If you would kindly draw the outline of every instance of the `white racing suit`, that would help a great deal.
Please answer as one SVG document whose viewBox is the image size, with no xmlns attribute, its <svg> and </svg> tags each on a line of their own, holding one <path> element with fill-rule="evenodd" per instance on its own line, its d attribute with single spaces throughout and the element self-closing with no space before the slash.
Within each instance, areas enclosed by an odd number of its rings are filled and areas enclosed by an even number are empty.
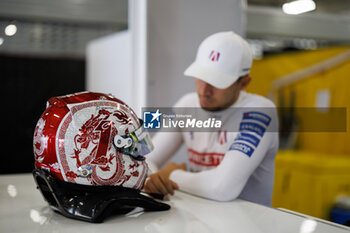
<svg viewBox="0 0 350 233">
<path fill-rule="evenodd" d="M 173 132 L 161 132 L 156 134 L 152 141 L 155 147 L 154 151 L 146 156 L 151 169 L 155 171 L 166 163 L 169 158 L 178 150 L 183 142 L 186 144 L 190 166 L 187 171 L 176 170 L 171 173 L 170 179 L 177 183 L 182 191 L 206 198 L 219 201 L 228 201 L 238 198 L 265 205 L 271 205 L 272 194 L 274 179 L 274 162 L 278 147 L 278 120 L 275 105 L 265 97 L 241 91 L 238 100 L 228 109 L 212 113 L 222 120 L 223 128 L 230 124 L 231 131 L 220 130 L 215 132 L 187 132 L 183 131 Z M 184 96 L 176 103 L 174 107 L 200 107 L 199 100 L 196 93 L 191 93 Z"/>
</svg>

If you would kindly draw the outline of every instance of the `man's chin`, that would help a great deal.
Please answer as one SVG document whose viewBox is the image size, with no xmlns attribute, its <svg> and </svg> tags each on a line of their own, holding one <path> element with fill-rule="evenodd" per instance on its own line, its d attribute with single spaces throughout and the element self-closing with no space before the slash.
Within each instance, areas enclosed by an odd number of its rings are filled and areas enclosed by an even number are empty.
<svg viewBox="0 0 350 233">
<path fill-rule="evenodd" d="M 200 104 L 202 109 L 206 110 L 207 111 L 219 111 L 222 109 L 220 107 L 212 106 L 211 106 Z"/>
<path fill-rule="evenodd" d="M 201 102 L 200 103 L 201 108 L 207 111 L 220 111 L 226 109 L 227 107 L 220 106 L 216 106 L 213 104 L 205 104 Z"/>
</svg>

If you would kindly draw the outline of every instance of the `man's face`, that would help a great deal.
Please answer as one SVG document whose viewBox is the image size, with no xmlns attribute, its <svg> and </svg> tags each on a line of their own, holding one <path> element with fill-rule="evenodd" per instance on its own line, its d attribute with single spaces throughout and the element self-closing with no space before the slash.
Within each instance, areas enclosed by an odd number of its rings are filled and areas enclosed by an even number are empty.
<svg viewBox="0 0 350 233">
<path fill-rule="evenodd" d="M 242 88 L 240 81 L 237 81 L 227 88 L 225 89 L 220 89 L 216 88 L 208 83 L 199 79 L 195 78 L 196 89 L 200 102 L 201 107 L 206 110 L 213 111 L 217 111 L 222 110 L 229 107 L 238 99 L 239 93 Z"/>
</svg>

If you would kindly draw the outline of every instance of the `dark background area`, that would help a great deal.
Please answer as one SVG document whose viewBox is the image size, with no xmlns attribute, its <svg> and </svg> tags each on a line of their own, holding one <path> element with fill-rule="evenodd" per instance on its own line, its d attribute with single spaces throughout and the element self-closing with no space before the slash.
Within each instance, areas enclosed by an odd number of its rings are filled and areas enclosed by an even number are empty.
<svg viewBox="0 0 350 233">
<path fill-rule="evenodd" d="M 35 57 L 15 55 L 0 55 L 0 75 L 2 83 L 1 93 L 2 99 L 1 109 L 2 121 L 2 140 L 1 138 L 2 149 L 0 167 L 0 173 L 16 173 L 31 172 L 34 167 L 33 140 L 34 128 L 40 116 L 44 111 L 46 107 L 46 102 L 50 97 L 68 94 L 76 92 L 83 91 L 85 87 L 85 60 L 65 57 Z"/>
</svg>

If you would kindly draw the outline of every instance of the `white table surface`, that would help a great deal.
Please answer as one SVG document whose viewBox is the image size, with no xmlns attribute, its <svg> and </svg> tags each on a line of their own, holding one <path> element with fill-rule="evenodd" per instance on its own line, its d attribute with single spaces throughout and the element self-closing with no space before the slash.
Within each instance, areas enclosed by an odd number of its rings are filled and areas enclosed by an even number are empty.
<svg viewBox="0 0 350 233">
<path fill-rule="evenodd" d="M 66 218 L 52 211 L 44 200 L 36 186 L 32 174 L 18 174 L 14 175 L 0 175 L 0 233 L 35 232 L 52 232 L 89 233 L 96 232 L 100 233 L 143 232 L 170 232 L 179 233 L 196 232 L 200 233 L 217 232 L 264 233 L 339 233 L 350 232 L 350 228 L 295 213 L 267 207 L 241 200 L 235 200 L 231 202 L 216 202 L 200 198 L 181 192 L 177 192 L 166 201 L 171 207 L 170 211 L 156 212 L 144 212 L 140 209 L 126 215 L 110 217 L 100 224 L 94 224 Z"/>
</svg>

